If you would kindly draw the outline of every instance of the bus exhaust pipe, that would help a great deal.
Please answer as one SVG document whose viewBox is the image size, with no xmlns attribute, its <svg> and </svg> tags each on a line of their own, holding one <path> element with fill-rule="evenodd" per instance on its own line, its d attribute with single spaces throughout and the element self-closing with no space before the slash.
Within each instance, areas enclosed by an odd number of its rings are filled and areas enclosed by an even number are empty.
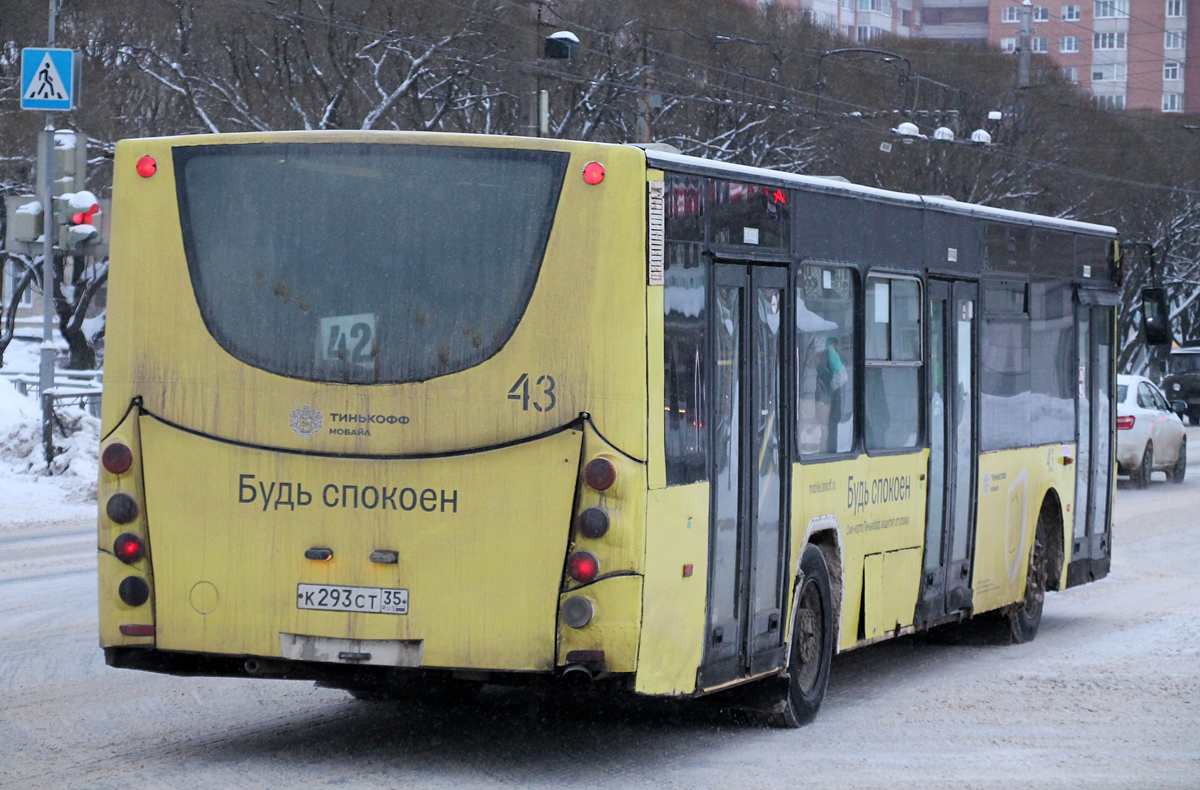
<svg viewBox="0 0 1200 790">
<path fill-rule="evenodd" d="M 273 661 L 254 658 L 249 658 L 244 663 L 244 669 L 247 674 L 258 677 L 275 676 L 287 674 L 292 668 L 291 664 L 284 662 Z"/>
<path fill-rule="evenodd" d="M 564 668 L 562 677 L 565 682 L 581 684 L 590 682 L 596 678 L 597 673 L 583 664 L 572 664 Z"/>
</svg>

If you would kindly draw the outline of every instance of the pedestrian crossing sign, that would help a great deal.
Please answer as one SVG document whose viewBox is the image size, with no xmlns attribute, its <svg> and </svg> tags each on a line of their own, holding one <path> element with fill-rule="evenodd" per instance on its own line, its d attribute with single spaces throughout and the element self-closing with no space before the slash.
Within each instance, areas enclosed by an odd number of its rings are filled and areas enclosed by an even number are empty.
<svg viewBox="0 0 1200 790">
<path fill-rule="evenodd" d="M 48 111 L 67 111 L 77 107 L 80 70 L 80 56 L 78 52 L 68 49 L 24 48 L 22 52 L 21 109 Z"/>
</svg>

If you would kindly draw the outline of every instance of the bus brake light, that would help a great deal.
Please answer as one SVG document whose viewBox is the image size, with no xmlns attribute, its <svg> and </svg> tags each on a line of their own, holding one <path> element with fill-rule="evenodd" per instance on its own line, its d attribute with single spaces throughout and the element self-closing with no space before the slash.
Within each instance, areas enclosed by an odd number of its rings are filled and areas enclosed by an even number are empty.
<svg viewBox="0 0 1200 790">
<path fill-rule="evenodd" d="M 134 533 L 126 532 L 118 536 L 114 542 L 113 549 L 115 557 L 128 564 L 135 563 L 145 555 L 145 545 L 141 538 Z"/>
<path fill-rule="evenodd" d="M 1116 421 L 1118 430 L 1128 430 L 1132 429 L 1135 423 L 1135 417 L 1131 415 L 1127 416 L 1119 416 Z"/>
<path fill-rule="evenodd" d="M 568 557 L 568 574 L 575 580 L 579 582 L 591 582 L 598 576 L 600 568 L 599 559 L 589 551 L 576 551 Z"/>
</svg>

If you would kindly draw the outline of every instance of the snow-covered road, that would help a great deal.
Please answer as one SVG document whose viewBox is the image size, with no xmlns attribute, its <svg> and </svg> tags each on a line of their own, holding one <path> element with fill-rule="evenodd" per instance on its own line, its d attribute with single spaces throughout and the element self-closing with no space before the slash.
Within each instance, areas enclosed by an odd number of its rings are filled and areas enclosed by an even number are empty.
<svg viewBox="0 0 1200 790">
<path fill-rule="evenodd" d="M 47 522 L 27 516 L 0 530 L 0 788 L 370 787 L 561 786 L 920 788 L 939 787 L 1200 788 L 1200 466 L 1181 487 L 1156 480 L 1148 491 L 1118 490 L 1113 571 L 1105 581 L 1048 597 L 1041 633 L 1032 644 L 1007 647 L 945 646 L 910 637 L 837 657 L 825 705 L 815 724 L 797 731 L 772 731 L 742 716 L 655 703 L 533 709 L 525 696 L 487 689 L 479 700 L 453 706 L 356 702 L 343 693 L 294 682 L 175 678 L 106 668 L 97 645 L 92 516 L 67 512 Z"/>
</svg>

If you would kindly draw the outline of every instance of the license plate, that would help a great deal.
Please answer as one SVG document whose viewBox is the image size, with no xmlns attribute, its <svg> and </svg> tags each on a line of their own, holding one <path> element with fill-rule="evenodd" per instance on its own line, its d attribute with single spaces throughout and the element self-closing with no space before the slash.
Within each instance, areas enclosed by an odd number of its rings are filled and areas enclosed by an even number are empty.
<svg viewBox="0 0 1200 790">
<path fill-rule="evenodd" d="M 297 584 L 297 609 L 377 613 L 404 615 L 408 613 L 408 590 L 383 588 L 306 584 Z"/>
</svg>

